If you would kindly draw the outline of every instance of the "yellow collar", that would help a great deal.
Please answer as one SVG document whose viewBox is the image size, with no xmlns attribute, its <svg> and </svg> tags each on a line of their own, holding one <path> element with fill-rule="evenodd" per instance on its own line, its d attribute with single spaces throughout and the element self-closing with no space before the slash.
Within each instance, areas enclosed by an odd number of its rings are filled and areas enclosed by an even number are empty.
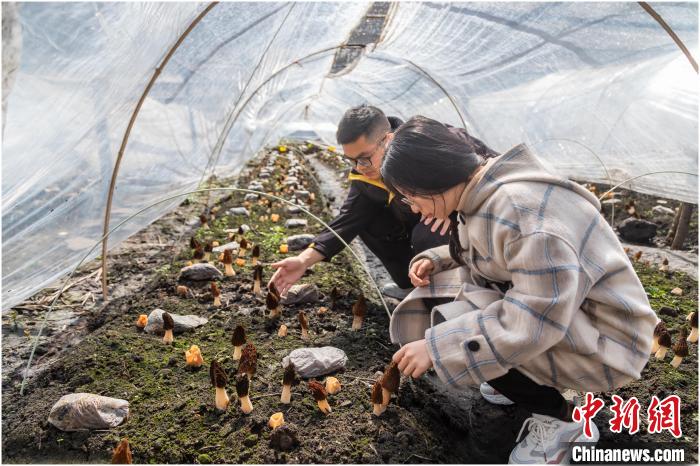
<svg viewBox="0 0 700 466">
<path fill-rule="evenodd" d="M 372 179 L 360 174 L 356 174 L 351 172 L 347 178 L 352 181 L 356 180 L 357 181 L 361 181 L 375 186 L 387 191 L 389 197 L 387 205 L 391 203 L 391 202 L 395 196 L 386 186 L 382 181 Z"/>
</svg>

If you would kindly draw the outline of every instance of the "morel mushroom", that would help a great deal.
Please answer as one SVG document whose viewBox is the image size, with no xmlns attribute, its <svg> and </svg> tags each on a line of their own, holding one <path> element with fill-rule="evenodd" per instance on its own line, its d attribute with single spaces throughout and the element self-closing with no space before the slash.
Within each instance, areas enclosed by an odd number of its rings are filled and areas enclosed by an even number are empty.
<svg viewBox="0 0 700 466">
<path fill-rule="evenodd" d="M 664 359 L 668 349 L 672 346 L 672 342 L 670 334 L 665 330 L 659 337 L 658 344 L 659 342 L 659 348 L 655 355 L 656 359 L 660 360 Z"/>
<path fill-rule="evenodd" d="M 680 333 L 680 335 L 676 344 L 673 349 L 674 353 L 674 357 L 670 364 L 675 368 L 679 368 L 678 367 L 681 363 L 683 358 L 688 356 L 689 352 L 686 339 L 687 335 L 685 327 L 682 327 Z"/>
<path fill-rule="evenodd" d="M 241 238 L 241 240 L 239 244 L 239 248 L 238 257 L 244 257 L 247 251 L 248 245 L 248 243 L 245 238 Z"/>
<path fill-rule="evenodd" d="M 197 249 L 197 247 L 201 246 L 198 240 L 194 237 L 194 236 L 190 238 L 190 248 L 193 249 Z"/>
<path fill-rule="evenodd" d="M 251 263 L 253 266 L 257 266 L 260 254 L 260 249 L 259 245 L 255 245 L 253 248 L 252 253 L 252 259 Z"/>
<path fill-rule="evenodd" d="M 201 225 L 201 229 L 202 228 L 208 229 L 209 227 L 208 222 L 207 224 L 208 218 L 209 217 L 205 214 L 207 213 L 201 213 L 199 217 Z"/>
<path fill-rule="evenodd" d="M 698 340 L 698 312 L 692 312 L 688 317 L 690 322 L 691 328 L 691 332 L 687 339 L 688 342 L 692 343 L 696 343 Z"/>
<path fill-rule="evenodd" d="M 642 252 L 641 250 L 634 254 L 634 260 L 637 262 L 639 262 L 642 256 Z"/>
<path fill-rule="evenodd" d="M 308 320 L 305 313 L 303 311 L 299 311 L 298 315 L 298 319 L 301 327 L 301 338 L 305 340 L 309 339 L 308 328 Z"/>
<path fill-rule="evenodd" d="M 385 412 L 386 408 L 383 404 L 383 392 L 382 385 L 378 379 L 373 386 L 371 394 L 371 401 L 373 405 L 373 413 L 375 416 L 379 416 Z"/>
<path fill-rule="evenodd" d="M 361 328 L 367 309 L 366 301 L 364 295 L 361 293 L 357 301 L 353 306 L 352 310 L 353 314 L 352 330 L 355 331 L 359 330 Z"/>
<path fill-rule="evenodd" d="M 325 381 L 325 386 L 326 390 L 329 395 L 333 395 L 339 393 L 341 390 L 341 385 L 338 379 L 334 377 L 327 377 Z"/>
<path fill-rule="evenodd" d="M 312 393 L 313 397 L 317 402 L 319 408 L 324 414 L 328 414 L 331 412 L 331 408 L 327 400 L 327 393 L 323 385 L 316 381 L 314 380 L 308 382 L 308 387 Z"/>
<path fill-rule="evenodd" d="M 207 242 L 204 247 L 204 261 L 208 261 L 207 262 L 211 261 L 211 254 L 213 250 L 213 246 L 212 242 Z"/>
<path fill-rule="evenodd" d="M 266 299 L 266 306 L 269 311 L 270 309 L 270 318 L 277 318 L 281 316 L 281 302 L 280 295 L 274 284 L 275 283 L 270 283 L 268 289 L 268 293 Z"/>
<path fill-rule="evenodd" d="M 216 360 L 212 360 L 210 367 L 210 377 L 212 385 L 215 387 L 215 404 L 217 409 L 222 410 L 226 410 L 230 402 L 229 398 L 226 392 L 226 385 L 228 382 L 228 377 L 223 369 Z"/>
<path fill-rule="evenodd" d="M 257 366 L 257 351 L 252 343 L 247 343 L 243 349 L 240 360 L 238 371 L 238 373 L 246 373 L 250 379 L 255 374 Z"/>
<path fill-rule="evenodd" d="M 385 369 L 384 373 L 380 380 L 380 383 L 382 387 L 382 404 L 385 410 L 389 403 L 392 393 L 397 393 L 400 385 L 400 372 L 396 363 L 392 361 Z"/>
<path fill-rule="evenodd" d="M 162 314 L 164 334 L 163 341 L 166 344 L 172 344 L 174 338 L 173 337 L 174 322 L 172 317 L 169 313 L 165 312 Z"/>
<path fill-rule="evenodd" d="M 253 406 L 249 397 L 250 381 L 248 375 L 241 373 L 236 376 L 236 388 L 237 394 L 239 398 L 241 409 L 244 414 L 248 414 L 253 411 Z"/>
<path fill-rule="evenodd" d="M 278 331 L 278 337 L 285 337 L 287 334 L 288 329 L 286 325 L 285 324 L 281 324 Z"/>
<path fill-rule="evenodd" d="M 253 292 L 257 295 L 262 296 L 261 285 L 263 272 L 262 265 L 255 265 L 253 273 L 253 277 L 254 281 L 253 286 Z"/>
<path fill-rule="evenodd" d="M 190 289 L 186 286 L 182 285 L 178 285 L 176 288 L 176 294 L 182 297 L 186 297 L 189 290 Z"/>
<path fill-rule="evenodd" d="M 297 382 L 297 377 L 295 368 L 294 364 L 290 362 L 285 369 L 283 377 L 283 384 L 281 398 L 281 402 L 285 404 L 289 404 L 291 399 L 291 386 Z"/>
<path fill-rule="evenodd" d="M 198 368 L 202 365 L 204 361 L 199 348 L 197 345 L 191 345 L 190 349 L 185 351 L 186 365 Z"/>
<path fill-rule="evenodd" d="M 241 359 L 242 352 L 242 348 L 246 341 L 245 331 L 242 326 L 238 325 L 234 330 L 232 338 L 232 343 L 234 347 L 233 360 L 237 361 Z"/>
<path fill-rule="evenodd" d="M 198 245 L 195 249 L 193 254 L 193 258 L 196 260 L 201 262 L 204 258 L 204 250 L 202 246 Z"/>
<path fill-rule="evenodd" d="M 659 267 L 659 271 L 662 272 L 668 272 L 669 268 L 669 263 L 668 258 L 665 258 L 663 261 L 662 265 Z"/>
<path fill-rule="evenodd" d="M 231 249 L 226 249 L 224 252 L 223 262 L 225 266 L 225 275 L 230 277 L 235 276 L 235 271 L 234 271 L 232 266 L 233 262 L 233 257 Z"/>
<path fill-rule="evenodd" d="M 211 293 L 213 297 L 213 305 L 216 306 L 220 306 L 222 305 L 221 300 L 221 293 L 218 286 L 216 282 L 211 282 L 210 289 L 211 287 Z"/>
<path fill-rule="evenodd" d="M 127 437 L 121 440 L 121 441 L 115 449 L 114 448 L 111 464 L 132 464 L 132 455 Z"/>
<path fill-rule="evenodd" d="M 337 288 L 333 287 L 330 294 L 331 304 L 331 309 L 335 311 L 337 311 L 337 303 L 340 298 L 340 294 Z"/>
<path fill-rule="evenodd" d="M 651 355 L 657 352 L 659 348 L 659 338 L 663 333 L 667 331 L 666 327 L 663 321 L 659 321 L 656 326 L 653 333 L 653 342 L 651 350 Z"/>
</svg>

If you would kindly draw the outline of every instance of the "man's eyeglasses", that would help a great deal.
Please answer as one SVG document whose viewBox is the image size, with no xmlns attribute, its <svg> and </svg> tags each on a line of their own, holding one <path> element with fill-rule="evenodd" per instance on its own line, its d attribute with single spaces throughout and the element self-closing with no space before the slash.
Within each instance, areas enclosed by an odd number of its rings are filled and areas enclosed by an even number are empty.
<svg viewBox="0 0 700 466">
<path fill-rule="evenodd" d="M 345 156 L 342 157 L 355 167 L 359 166 L 364 167 L 373 167 L 372 159 L 376 154 L 379 149 L 383 149 L 383 144 L 386 138 L 386 133 L 376 144 L 374 149 L 368 155 L 362 156 L 356 158 L 352 158 Z"/>
<path fill-rule="evenodd" d="M 405 197 L 401 197 L 400 200 L 403 203 L 409 206 L 409 207 L 413 207 L 415 205 L 412 201 Z"/>
</svg>

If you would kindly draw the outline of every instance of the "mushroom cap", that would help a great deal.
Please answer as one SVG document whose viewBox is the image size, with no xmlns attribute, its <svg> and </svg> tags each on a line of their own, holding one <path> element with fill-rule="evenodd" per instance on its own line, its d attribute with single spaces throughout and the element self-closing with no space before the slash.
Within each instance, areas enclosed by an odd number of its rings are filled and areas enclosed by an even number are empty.
<svg viewBox="0 0 700 466">
<path fill-rule="evenodd" d="M 400 373 L 396 363 L 392 361 L 386 368 L 384 373 L 380 380 L 380 383 L 382 387 L 394 393 L 397 393 L 400 383 Z"/>
<path fill-rule="evenodd" d="M 226 249 L 225 251 L 224 249 L 223 263 L 226 264 L 232 264 L 233 262 L 233 258 L 232 254 L 231 249 Z"/>
<path fill-rule="evenodd" d="M 669 331 L 664 331 L 659 337 L 659 342 L 658 340 L 659 345 L 664 347 L 669 348 L 672 346 L 672 342 L 671 335 L 667 332 Z"/>
<path fill-rule="evenodd" d="M 213 245 L 211 241 L 209 242 L 207 242 L 204 247 L 205 252 L 207 252 L 211 253 L 213 249 Z"/>
<path fill-rule="evenodd" d="M 239 235 L 243 235 L 244 234 L 244 230 L 243 230 L 242 226 L 239 226 L 238 233 Z"/>
<path fill-rule="evenodd" d="M 114 450 L 111 463 L 114 464 L 132 464 L 132 455 L 127 437 L 121 440 L 121 441 Z"/>
<path fill-rule="evenodd" d="M 247 374 L 251 377 L 255 374 L 257 366 L 257 351 L 252 343 L 247 343 L 245 347 L 243 348 L 239 365 L 238 374 L 244 373 Z"/>
<path fill-rule="evenodd" d="M 662 261 L 662 265 L 668 265 L 669 263 L 668 258 L 664 258 L 663 263 Z"/>
<path fill-rule="evenodd" d="M 308 387 L 316 401 L 321 401 L 327 399 L 327 393 L 324 386 L 320 383 L 314 380 L 308 381 Z"/>
<path fill-rule="evenodd" d="M 212 295 L 216 297 L 221 295 L 219 288 L 216 282 L 211 282 L 210 287 Z"/>
<path fill-rule="evenodd" d="M 217 360 L 213 360 L 210 364 L 210 377 L 212 385 L 217 388 L 224 388 L 228 382 L 228 377 L 225 371 L 219 364 Z"/>
<path fill-rule="evenodd" d="M 687 335 L 685 328 L 681 328 L 680 335 L 678 339 L 676 344 L 673 349 L 675 355 L 677 356 L 684 357 L 688 356 L 689 352 L 688 346 L 686 341 Z"/>
<path fill-rule="evenodd" d="M 698 326 L 698 312 L 696 311 L 694 311 L 691 315 L 690 321 L 691 325 L 693 328 L 697 328 Z"/>
<path fill-rule="evenodd" d="M 353 306 L 352 311 L 354 316 L 364 317 L 366 314 L 367 309 L 366 300 L 363 294 L 361 293 L 357 301 Z"/>
<path fill-rule="evenodd" d="M 207 221 L 208 217 L 207 217 L 206 213 L 201 213 L 199 217 L 201 223 L 207 223 Z"/>
<path fill-rule="evenodd" d="M 284 371 L 283 381 L 283 385 L 292 385 L 298 382 L 296 374 L 296 369 L 293 363 L 290 362 L 286 367 Z"/>
<path fill-rule="evenodd" d="M 383 395 L 382 386 L 380 382 L 381 381 L 376 381 L 372 388 L 371 396 L 371 400 L 373 404 L 381 404 L 383 401 Z"/>
<path fill-rule="evenodd" d="M 255 245 L 253 248 L 252 253 L 252 257 L 259 257 L 260 253 L 260 249 L 259 245 Z"/>
<path fill-rule="evenodd" d="M 196 259 L 202 259 L 204 256 L 204 250 L 202 246 L 198 244 L 194 251 L 193 257 Z"/>
<path fill-rule="evenodd" d="M 248 244 L 245 238 L 241 238 L 241 240 L 239 244 L 240 249 L 247 249 L 248 245 Z"/>
<path fill-rule="evenodd" d="M 330 296 L 332 300 L 337 300 L 339 297 L 340 299 L 340 293 L 337 288 L 338 287 L 333 287 L 331 291 Z"/>
<path fill-rule="evenodd" d="M 196 249 L 200 244 L 194 236 L 190 238 L 190 246 L 192 249 Z"/>
<path fill-rule="evenodd" d="M 268 293 L 266 297 L 266 306 L 268 310 L 275 309 L 279 305 L 280 301 L 280 297 L 279 293 L 274 284 L 275 283 L 270 283 L 268 290 Z"/>
<path fill-rule="evenodd" d="M 655 327 L 653 335 L 658 338 L 663 332 L 667 331 L 666 327 L 664 322 L 660 320 Z"/>
<path fill-rule="evenodd" d="M 232 337 L 232 344 L 235 346 L 241 346 L 246 343 L 246 337 L 244 328 L 240 325 L 238 325 L 234 330 Z"/>
<path fill-rule="evenodd" d="M 236 390 L 238 397 L 243 397 L 248 396 L 249 392 L 249 379 L 247 375 L 243 373 L 236 375 L 235 382 Z"/>
<path fill-rule="evenodd" d="M 257 264 L 254 268 L 253 274 L 255 282 L 256 281 L 262 281 L 263 270 L 262 265 Z"/>
<path fill-rule="evenodd" d="M 174 328 L 174 322 L 172 317 L 169 313 L 165 312 L 162 314 L 163 324 L 163 329 L 166 330 L 173 330 Z"/>
<path fill-rule="evenodd" d="M 308 320 L 304 311 L 299 311 L 298 315 L 298 319 L 300 324 L 303 329 L 308 329 Z"/>
</svg>

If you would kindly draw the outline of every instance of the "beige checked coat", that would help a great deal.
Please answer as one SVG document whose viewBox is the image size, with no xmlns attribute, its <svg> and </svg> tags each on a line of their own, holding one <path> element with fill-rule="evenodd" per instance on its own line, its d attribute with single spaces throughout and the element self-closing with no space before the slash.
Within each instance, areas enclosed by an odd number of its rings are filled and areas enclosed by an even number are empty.
<svg viewBox="0 0 700 466">
<path fill-rule="evenodd" d="M 403 344 L 424 338 L 436 372 L 445 383 L 457 387 L 475 385 L 503 375 L 513 367 L 540 384 L 583 391 L 609 391 L 639 377 L 649 357 L 653 331 L 658 319 L 650 306 L 644 290 L 614 232 L 601 215 L 599 201 L 582 186 L 551 174 L 524 144 L 488 162 L 482 175 L 467 186 L 460 200 L 458 233 L 466 266 L 460 266 L 450 258 L 447 245 L 428 250 L 412 259 L 430 258 L 434 265 L 430 286 L 415 289 L 394 311 L 390 324 L 391 342 Z M 455 301 L 428 309 L 422 298 L 456 296 Z"/>
</svg>

